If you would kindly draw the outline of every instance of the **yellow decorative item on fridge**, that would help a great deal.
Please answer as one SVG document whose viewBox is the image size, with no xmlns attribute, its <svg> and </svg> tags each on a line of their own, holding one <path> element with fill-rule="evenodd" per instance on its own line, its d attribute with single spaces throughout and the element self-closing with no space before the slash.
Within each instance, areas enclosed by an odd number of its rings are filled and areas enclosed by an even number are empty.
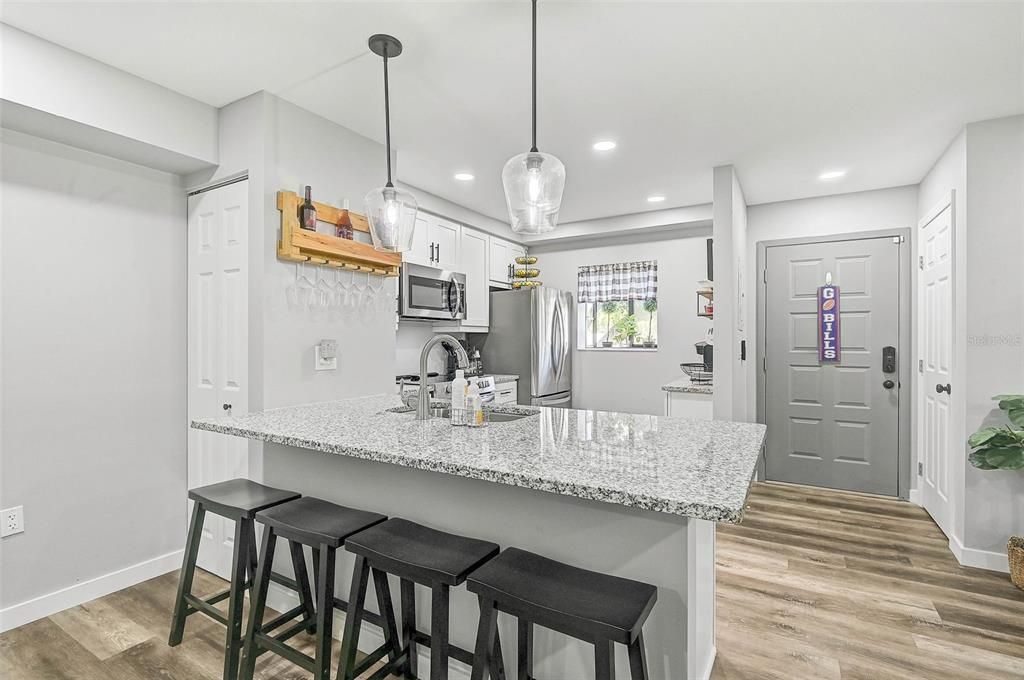
<svg viewBox="0 0 1024 680">
<path fill-rule="evenodd" d="M 537 261 L 537 256 L 520 256 L 515 258 L 515 263 L 521 265 L 534 265 Z"/>
<path fill-rule="evenodd" d="M 515 257 L 515 263 L 523 266 L 513 268 L 511 286 L 515 290 L 528 289 L 540 286 L 543 283 L 537 279 L 541 271 L 537 268 L 528 266 L 537 263 L 538 257 L 526 255 Z"/>
</svg>

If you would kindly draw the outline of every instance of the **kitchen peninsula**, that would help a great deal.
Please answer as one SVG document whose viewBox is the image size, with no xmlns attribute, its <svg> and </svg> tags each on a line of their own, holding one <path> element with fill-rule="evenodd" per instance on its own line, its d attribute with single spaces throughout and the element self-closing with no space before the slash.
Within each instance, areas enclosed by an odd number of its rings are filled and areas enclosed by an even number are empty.
<svg viewBox="0 0 1024 680">
<path fill-rule="evenodd" d="M 359 508 L 406 518 L 442 529 L 536 552 L 577 566 L 657 584 L 660 598 L 644 629 L 651 677 L 666 680 L 707 678 L 714 660 L 714 522 L 739 523 L 766 432 L 763 425 L 542 407 L 494 407 L 494 412 L 524 418 L 490 423 L 487 428 L 452 427 L 447 419 L 415 420 L 415 413 L 394 412 L 402 403 L 397 395 L 381 395 L 276 409 L 247 415 L 192 421 L 193 428 L 266 442 L 263 459 L 265 482 Z M 581 680 L 592 676 L 592 647 L 539 628 L 534 641 L 537 676 Z M 451 593 L 452 642 L 472 649 L 478 616 L 477 599 L 461 588 Z M 514 624 L 499 620 L 507 665 L 514 665 Z M 430 628 L 426 592 L 418 609 L 424 629 Z M 629 677 L 624 653 L 616 661 L 622 677 Z M 380 642 L 364 631 L 363 650 Z M 467 669 L 453 663 L 452 677 L 468 676 Z M 350 574 L 351 565 L 343 559 L 339 574 Z M 280 590 L 277 607 L 291 604 Z"/>
</svg>

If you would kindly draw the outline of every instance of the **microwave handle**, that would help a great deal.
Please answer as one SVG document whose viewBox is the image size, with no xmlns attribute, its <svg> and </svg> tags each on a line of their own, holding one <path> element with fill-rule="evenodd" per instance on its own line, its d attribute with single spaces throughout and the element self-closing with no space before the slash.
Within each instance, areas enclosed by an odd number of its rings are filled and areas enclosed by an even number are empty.
<svg viewBox="0 0 1024 680">
<path fill-rule="evenodd" d="M 463 293 L 461 287 L 454 276 L 450 281 L 451 290 L 455 290 L 456 300 L 454 305 L 449 304 L 449 310 L 451 313 L 453 319 L 458 317 L 460 311 L 463 305 Z M 451 298 L 450 293 L 448 298 L 450 304 Z"/>
</svg>

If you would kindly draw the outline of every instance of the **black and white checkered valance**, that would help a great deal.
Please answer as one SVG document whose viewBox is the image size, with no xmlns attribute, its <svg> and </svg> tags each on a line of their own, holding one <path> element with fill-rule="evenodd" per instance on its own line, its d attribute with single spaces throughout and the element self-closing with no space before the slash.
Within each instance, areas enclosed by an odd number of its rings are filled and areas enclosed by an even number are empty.
<svg viewBox="0 0 1024 680">
<path fill-rule="evenodd" d="M 588 266 L 580 267 L 578 271 L 578 301 L 582 303 L 618 301 L 642 301 L 657 297 L 657 272 L 658 266 L 656 261 L 642 261 Z"/>
</svg>

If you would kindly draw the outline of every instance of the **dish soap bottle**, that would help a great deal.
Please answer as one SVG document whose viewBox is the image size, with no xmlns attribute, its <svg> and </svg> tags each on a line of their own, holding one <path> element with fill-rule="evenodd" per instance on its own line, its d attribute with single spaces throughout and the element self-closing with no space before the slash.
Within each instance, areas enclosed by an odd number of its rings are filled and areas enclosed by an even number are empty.
<svg viewBox="0 0 1024 680">
<path fill-rule="evenodd" d="M 466 424 L 467 393 L 469 384 L 465 378 L 463 369 L 457 369 L 455 373 L 455 378 L 451 384 L 451 424 L 454 426 L 462 426 Z"/>
<path fill-rule="evenodd" d="M 471 381 L 469 386 L 466 398 L 466 406 L 467 424 L 471 427 L 480 427 L 484 426 L 484 414 L 482 406 L 482 401 L 476 381 Z"/>
</svg>

